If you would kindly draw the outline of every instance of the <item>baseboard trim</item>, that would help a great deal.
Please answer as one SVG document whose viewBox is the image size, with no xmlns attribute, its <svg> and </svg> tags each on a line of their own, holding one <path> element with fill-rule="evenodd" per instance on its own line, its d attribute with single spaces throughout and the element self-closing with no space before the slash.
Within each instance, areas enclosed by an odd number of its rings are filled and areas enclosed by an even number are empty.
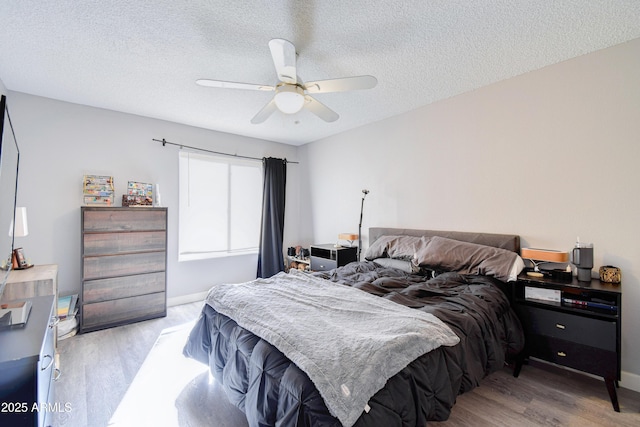
<svg viewBox="0 0 640 427">
<path fill-rule="evenodd" d="M 622 371 L 621 376 L 620 387 L 635 391 L 640 393 L 640 375 L 633 373 Z"/>
<path fill-rule="evenodd" d="M 170 307 L 185 304 L 201 301 L 204 301 L 209 291 L 205 291 L 203 292 L 197 293 L 180 296 L 177 297 L 167 298 L 167 306 Z"/>
</svg>

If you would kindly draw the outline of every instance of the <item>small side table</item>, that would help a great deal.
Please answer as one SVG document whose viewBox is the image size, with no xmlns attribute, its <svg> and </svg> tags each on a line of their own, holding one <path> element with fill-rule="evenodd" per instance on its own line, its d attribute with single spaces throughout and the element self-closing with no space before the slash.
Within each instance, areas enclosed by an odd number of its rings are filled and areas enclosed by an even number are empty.
<svg viewBox="0 0 640 427">
<path fill-rule="evenodd" d="M 614 411 L 619 412 L 616 388 L 621 375 L 621 300 L 622 296 L 621 285 L 601 282 L 597 279 L 593 279 L 589 282 L 581 282 L 576 279 L 569 283 L 521 275 L 513 287 L 513 304 L 525 331 L 525 349 L 514 370 L 514 376 L 518 376 L 525 358 L 529 356 L 599 376 L 604 378 Z M 546 293 L 551 299 L 554 295 L 557 301 L 543 300 Z"/>
<path fill-rule="evenodd" d="M 312 271 L 325 271 L 340 267 L 357 260 L 357 247 L 337 247 L 333 244 L 318 244 L 310 246 L 310 267 Z"/>
</svg>

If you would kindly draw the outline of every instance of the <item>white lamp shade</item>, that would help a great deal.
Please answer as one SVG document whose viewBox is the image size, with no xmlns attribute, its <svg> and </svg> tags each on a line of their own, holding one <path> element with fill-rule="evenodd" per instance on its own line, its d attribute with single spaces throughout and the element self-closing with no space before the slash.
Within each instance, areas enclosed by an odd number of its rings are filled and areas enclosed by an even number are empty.
<svg viewBox="0 0 640 427">
<path fill-rule="evenodd" d="M 569 256 L 568 252 L 548 249 L 521 248 L 521 257 L 527 259 L 538 261 L 550 262 L 557 263 L 565 263 L 569 261 Z"/>
<path fill-rule="evenodd" d="M 289 85 L 283 85 L 278 88 L 274 98 L 276 105 L 281 112 L 288 114 L 294 114 L 301 110 L 305 101 L 302 89 L 297 86 Z"/>
<path fill-rule="evenodd" d="M 15 229 L 15 236 L 18 237 L 23 237 L 28 235 L 28 231 L 27 214 L 26 207 L 17 207 L 15 214 L 15 228 L 13 226 L 14 224 L 12 220 L 11 226 L 9 232 L 10 237 Z"/>
</svg>

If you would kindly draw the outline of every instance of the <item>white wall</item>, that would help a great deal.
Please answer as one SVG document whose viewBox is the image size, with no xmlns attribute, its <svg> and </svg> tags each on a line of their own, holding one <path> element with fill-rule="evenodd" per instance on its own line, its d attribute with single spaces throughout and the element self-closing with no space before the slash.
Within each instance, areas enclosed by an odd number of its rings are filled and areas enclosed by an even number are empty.
<svg viewBox="0 0 640 427">
<path fill-rule="evenodd" d="M 421 108 L 411 112 L 304 146 L 299 155 L 309 163 L 309 193 L 303 197 L 313 228 L 311 235 L 317 241 L 333 242 L 338 233 L 357 230 L 363 187 L 371 191 L 365 202 L 363 231 L 373 225 L 521 234 L 523 246 L 570 250 L 577 236 L 584 242 L 593 242 L 595 250 L 595 273 L 601 264 L 619 265 L 623 273 L 622 367 L 625 372 L 622 384 L 640 390 L 640 314 L 640 222 L 640 43 L 640 39 L 561 63 Z"/>
<path fill-rule="evenodd" d="M 58 263 L 60 294 L 78 293 L 81 287 L 80 256 L 80 212 L 83 174 L 111 174 L 115 180 L 116 205 L 120 205 L 128 180 L 160 184 L 163 205 L 169 208 L 168 258 L 167 277 L 168 299 L 205 291 L 214 283 L 247 281 L 256 278 L 257 256 L 241 256 L 212 260 L 177 262 L 178 198 L 178 148 L 151 141 L 164 138 L 168 141 L 229 153 L 255 157 L 271 156 L 296 160 L 296 147 L 206 130 L 148 118 L 58 101 L 10 91 L 8 97 L 16 136 L 21 152 L 18 205 L 28 207 L 29 236 L 20 239 L 15 243 L 24 248 L 26 256 L 35 264 Z M 289 164 L 288 179 L 285 243 L 298 230 L 298 176 L 302 165 Z"/>
</svg>

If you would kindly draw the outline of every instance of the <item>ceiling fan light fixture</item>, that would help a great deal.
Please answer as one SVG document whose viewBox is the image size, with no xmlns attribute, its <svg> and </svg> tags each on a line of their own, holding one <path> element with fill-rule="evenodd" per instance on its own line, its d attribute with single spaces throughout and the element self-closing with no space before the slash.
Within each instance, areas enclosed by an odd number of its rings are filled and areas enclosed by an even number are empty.
<svg viewBox="0 0 640 427">
<path fill-rule="evenodd" d="M 198 85 L 215 88 L 275 91 L 275 95 L 251 120 L 251 124 L 260 124 L 269 118 L 274 112 L 279 111 L 290 115 L 298 113 L 303 108 L 326 122 L 333 122 L 339 119 L 338 114 L 310 95 L 314 94 L 350 91 L 354 90 L 371 89 L 377 85 L 377 78 L 368 75 L 321 80 L 305 83 L 298 79 L 296 61 L 297 55 L 295 47 L 291 42 L 283 39 L 272 39 L 269 43 L 269 47 L 279 82 L 275 86 L 205 79 L 200 79 L 196 81 Z"/>
<path fill-rule="evenodd" d="M 286 114 L 294 114 L 301 110 L 305 101 L 303 90 L 299 86 L 293 85 L 283 85 L 278 88 L 274 98 L 276 105 L 280 111 Z"/>
</svg>

